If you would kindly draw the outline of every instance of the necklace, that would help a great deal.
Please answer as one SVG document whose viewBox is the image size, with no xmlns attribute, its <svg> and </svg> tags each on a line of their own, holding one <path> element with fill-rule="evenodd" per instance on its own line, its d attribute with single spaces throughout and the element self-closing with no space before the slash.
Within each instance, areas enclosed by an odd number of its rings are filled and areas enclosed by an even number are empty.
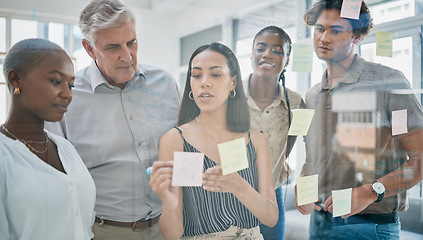
<svg viewBox="0 0 423 240">
<path fill-rule="evenodd" d="M 16 140 L 22 141 L 21 142 L 25 145 L 31 150 L 34 152 L 41 154 L 45 153 L 47 151 L 48 147 L 49 138 L 48 137 L 45 131 L 44 133 L 45 137 L 45 141 L 39 141 L 41 142 L 35 141 L 25 140 L 17 138 L 14 134 L 13 134 L 3 125 L 1 125 L 1 128 L 5 131 Z M 32 142 L 30 143 L 41 144 L 45 144 L 45 146 L 44 150 L 41 151 L 37 150 L 28 143 Z"/>
<path fill-rule="evenodd" d="M 199 117 L 195 117 L 195 120 L 200 124 L 201 128 L 205 130 L 212 139 L 213 140 L 217 143 L 220 144 L 221 142 L 217 140 L 207 128 L 205 128 L 205 127 L 198 118 Z M 237 133 L 235 133 L 233 140 L 235 140 L 235 139 L 237 135 Z"/>
</svg>

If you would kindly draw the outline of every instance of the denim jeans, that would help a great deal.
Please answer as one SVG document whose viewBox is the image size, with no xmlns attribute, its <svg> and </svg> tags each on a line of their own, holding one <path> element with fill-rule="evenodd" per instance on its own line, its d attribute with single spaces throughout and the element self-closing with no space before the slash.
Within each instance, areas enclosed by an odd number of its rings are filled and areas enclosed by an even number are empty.
<svg viewBox="0 0 423 240">
<path fill-rule="evenodd" d="M 331 214 L 327 212 L 322 213 L 313 209 L 310 220 L 310 240 L 330 240 L 334 239 L 339 240 L 343 239 L 348 240 L 352 239 L 371 240 L 399 240 L 400 223 L 398 218 L 392 223 L 379 224 L 370 222 L 356 223 L 348 223 L 348 220 L 343 220 L 339 217 L 337 217 L 335 222 Z M 356 216 L 352 216 L 349 218 L 357 218 Z"/>
<path fill-rule="evenodd" d="M 262 224 L 260 224 L 260 231 L 264 238 L 264 240 L 283 240 L 284 238 L 285 224 L 285 212 L 283 200 L 283 194 L 282 187 L 278 187 L 275 191 L 277 202 L 277 203 L 279 210 L 279 218 L 277 224 L 272 228 L 266 226 Z"/>
</svg>

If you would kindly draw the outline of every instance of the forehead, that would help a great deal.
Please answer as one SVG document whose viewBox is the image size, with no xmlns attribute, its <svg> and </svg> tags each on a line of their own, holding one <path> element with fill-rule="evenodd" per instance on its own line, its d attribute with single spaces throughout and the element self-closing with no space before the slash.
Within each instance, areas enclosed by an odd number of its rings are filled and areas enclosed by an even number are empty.
<svg viewBox="0 0 423 240">
<path fill-rule="evenodd" d="M 227 61 L 227 60 L 224 55 L 215 51 L 210 50 L 206 50 L 194 56 L 192 63 L 192 68 L 197 67 L 199 67 L 203 69 L 207 69 L 208 67 L 219 66 L 223 68 L 228 68 Z"/>
<path fill-rule="evenodd" d="M 255 39 L 255 43 L 253 44 L 257 45 L 261 43 L 264 44 L 272 46 L 275 45 L 284 46 L 284 42 L 282 38 L 283 37 L 278 34 L 273 32 L 265 31 Z"/>
<path fill-rule="evenodd" d="M 134 22 L 130 21 L 121 26 L 109 28 L 97 31 L 96 34 L 96 44 L 122 44 L 130 41 L 136 38 L 136 28 Z"/>
<path fill-rule="evenodd" d="M 73 64 L 71 60 L 67 54 L 63 51 L 59 50 L 51 50 L 43 54 L 28 66 L 27 72 L 49 72 L 54 70 L 58 70 L 65 74 L 72 75 L 73 75 Z"/>
<path fill-rule="evenodd" d="M 330 27 L 331 26 L 341 26 L 345 28 L 351 28 L 351 23 L 347 19 L 340 17 L 340 10 L 334 9 L 325 9 L 320 13 L 319 17 L 318 17 L 315 25 L 321 25 L 326 27 L 326 26 Z"/>
</svg>

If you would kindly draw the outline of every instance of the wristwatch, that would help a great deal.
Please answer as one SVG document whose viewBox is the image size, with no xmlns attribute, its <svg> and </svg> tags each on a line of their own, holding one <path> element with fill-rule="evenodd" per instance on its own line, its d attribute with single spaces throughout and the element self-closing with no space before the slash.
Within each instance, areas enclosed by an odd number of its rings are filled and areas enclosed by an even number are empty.
<svg viewBox="0 0 423 240">
<path fill-rule="evenodd" d="M 377 196 L 378 197 L 376 201 L 374 202 L 380 202 L 382 199 L 384 195 L 385 191 L 385 186 L 380 182 L 376 180 L 376 181 L 373 182 L 371 186 L 372 186 L 372 190 Z"/>
</svg>

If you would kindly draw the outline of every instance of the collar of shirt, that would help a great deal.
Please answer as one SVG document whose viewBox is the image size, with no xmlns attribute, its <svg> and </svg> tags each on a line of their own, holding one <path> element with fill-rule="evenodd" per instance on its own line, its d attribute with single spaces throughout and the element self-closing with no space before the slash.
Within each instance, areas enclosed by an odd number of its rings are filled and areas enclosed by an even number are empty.
<svg viewBox="0 0 423 240">
<path fill-rule="evenodd" d="M 94 60 L 93 62 L 92 60 L 89 70 L 91 78 L 91 83 L 92 91 L 95 92 L 96 88 L 101 85 L 104 85 L 109 88 L 112 88 L 113 86 L 109 84 L 103 75 L 98 68 Z M 145 76 L 144 75 L 144 73 L 138 64 L 137 69 L 137 70 L 132 79 L 127 82 L 134 81 L 136 81 L 141 78 L 138 77 L 141 75 Z"/>
<path fill-rule="evenodd" d="M 352 62 L 351 68 L 347 70 L 345 75 L 343 77 L 335 86 L 331 87 L 327 84 L 328 79 L 327 74 L 327 69 L 323 72 L 321 83 L 322 87 L 320 88 L 327 90 L 331 89 L 332 88 L 336 88 L 339 84 L 340 83 L 344 83 L 349 84 L 358 82 L 359 77 L 360 78 L 361 73 L 363 72 L 360 70 L 365 68 L 365 63 L 363 58 L 362 58 L 357 54 L 355 54 L 353 64 Z"/>
<path fill-rule="evenodd" d="M 281 83 L 279 81 L 278 85 L 279 89 L 279 93 L 278 97 L 267 107 L 278 107 L 282 102 L 287 109 L 287 104 L 285 94 Z M 245 95 L 247 99 L 247 102 L 250 107 L 255 109 L 259 109 L 256 104 L 254 100 L 252 98 L 249 93 L 249 86 L 248 81 L 249 83 L 249 77 L 251 74 L 247 76 L 247 78 L 243 80 L 243 84 Z M 287 92 L 289 91 L 287 88 Z"/>
</svg>

